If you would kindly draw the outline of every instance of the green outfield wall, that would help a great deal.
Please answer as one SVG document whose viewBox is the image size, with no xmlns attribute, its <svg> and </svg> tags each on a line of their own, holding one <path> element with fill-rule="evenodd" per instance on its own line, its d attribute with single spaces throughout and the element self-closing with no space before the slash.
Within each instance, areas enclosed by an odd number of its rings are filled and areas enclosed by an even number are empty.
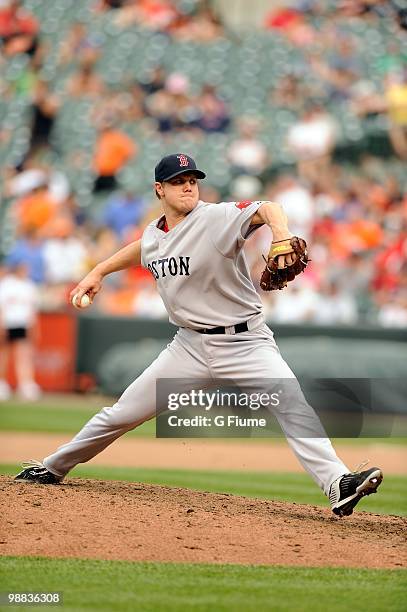
<svg viewBox="0 0 407 612">
<path fill-rule="evenodd" d="M 269 326 L 273 331 L 283 356 L 298 376 L 323 377 L 327 376 L 344 377 L 366 377 L 403 378 L 407 380 L 407 329 L 385 329 L 374 327 L 349 327 L 302 325 L 274 325 L 269 321 Z M 128 370 L 134 378 L 144 370 L 173 337 L 178 329 L 166 321 L 98 316 L 91 314 L 84 314 L 78 317 L 77 335 L 77 356 L 76 369 L 78 374 L 92 374 L 98 381 L 111 370 L 113 379 L 118 377 L 122 366 Z"/>
</svg>

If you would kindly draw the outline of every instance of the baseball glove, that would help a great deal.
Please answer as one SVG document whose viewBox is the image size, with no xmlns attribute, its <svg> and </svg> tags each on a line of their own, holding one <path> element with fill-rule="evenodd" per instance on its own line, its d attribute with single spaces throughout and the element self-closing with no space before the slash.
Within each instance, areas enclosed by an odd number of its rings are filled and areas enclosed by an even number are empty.
<svg viewBox="0 0 407 612">
<path fill-rule="evenodd" d="M 265 291 L 280 290 L 286 287 L 288 282 L 292 281 L 299 274 L 304 271 L 307 266 L 309 261 L 306 242 L 301 238 L 294 236 L 294 237 L 272 243 L 267 260 L 265 257 L 266 265 L 261 277 L 260 284 L 261 289 Z M 278 268 L 278 261 L 279 257 L 292 253 L 294 261 L 283 268 Z"/>
</svg>

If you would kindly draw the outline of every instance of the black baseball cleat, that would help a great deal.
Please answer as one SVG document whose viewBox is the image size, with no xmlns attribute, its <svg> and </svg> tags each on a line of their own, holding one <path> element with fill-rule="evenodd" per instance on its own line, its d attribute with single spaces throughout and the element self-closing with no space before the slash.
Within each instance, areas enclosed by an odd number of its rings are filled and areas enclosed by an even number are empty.
<svg viewBox="0 0 407 612">
<path fill-rule="evenodd" d="M 21 482 L 32 482 L 40 484 L 59 484 L 63 479 L 48 471 L 45 467 L 40 461 L 31 460 L 22 464 L 24 469 L 14 478 L 14 481 Z"/>
<path fill-rule="evenodd" d="M 340 477 L 331 484 L 329 495 L 332 510 L 334 514 L 341 517 L 351 515 L 355 506 L 364 496 L 376 493 L 377 489 L 383 480 L 383 474 L 380 468 L 374 467 L 368 470 L 346 474 Z"/>
</svg>

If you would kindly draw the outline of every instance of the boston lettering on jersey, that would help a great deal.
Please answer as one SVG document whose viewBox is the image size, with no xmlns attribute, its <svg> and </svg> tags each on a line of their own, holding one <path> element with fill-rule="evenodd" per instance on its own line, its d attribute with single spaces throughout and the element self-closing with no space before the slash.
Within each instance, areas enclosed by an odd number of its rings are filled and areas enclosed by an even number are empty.
<svg viewBox="0 0 407 612">
<path fill-rule="evenodd" d="M 157 281 L 160 277 L 163 278 L 168 275 L 175 276 L 190 276 L 190 256 L 180 256 L 176 257 L 164 258 L 152 261 L 148 266 L 148 268 Z"/>
</svg>

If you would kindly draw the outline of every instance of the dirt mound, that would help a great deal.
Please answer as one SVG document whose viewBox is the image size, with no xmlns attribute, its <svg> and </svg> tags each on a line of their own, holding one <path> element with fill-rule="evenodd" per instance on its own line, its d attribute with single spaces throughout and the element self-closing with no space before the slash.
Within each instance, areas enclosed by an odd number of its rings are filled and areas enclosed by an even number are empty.
<svg viewBox="0 0 407 612">
<path fill-rule="evenodd" d="M 327 508 L 245 498 L 226 494 L 217 494 L 135 483 L 70 479 L 63 485 L 55 486 L 15 483 L 8 477 L 0 476 L 0 513 L 3 520 L 0 535 L 0 553 L 6 555 L 38 555 L 42 556 L 161 561 L 366 567 L 375 568 L 405 567 L 407 563 L 407 549 L 405 539 L 407 520 L 401 517 L 376 515 L 359 512 L 346 519 L 337 519 Z"/>
</svg>

